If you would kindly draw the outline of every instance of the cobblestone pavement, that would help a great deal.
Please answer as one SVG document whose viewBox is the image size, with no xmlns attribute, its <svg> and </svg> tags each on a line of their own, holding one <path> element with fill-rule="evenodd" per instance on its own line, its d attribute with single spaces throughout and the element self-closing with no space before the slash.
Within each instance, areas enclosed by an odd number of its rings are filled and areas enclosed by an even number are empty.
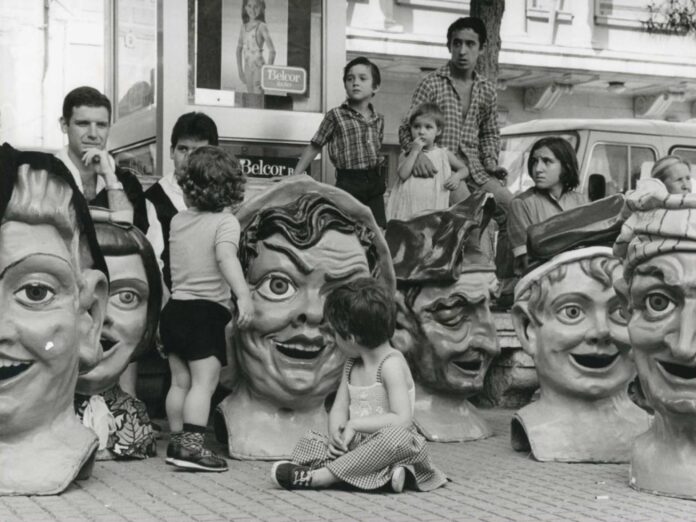
<svg viewBox="0 0 696 522">
<path fill-rule="evenodd" d="M 230 472 L 214 474 L 179 472 L 166 465 L 162 457 L 140 462 L 109 462 L 96 464 L 92 478 L 74 485 L 59 497 L 0 497 L 0 522 L 57 520 L 76 521 L 214 521 L 223 520 L 246 521 L 323 521 L 399 521 L 475 520 L 488 521 L 620 521 L 696 520 L 696 502 L 660 497 L 634 491 L 627 486 L 627 465 L 538 463 L 527 455 L 513 452 L 509 444 L 509 411 L 489 411 L 482 411 L 495 430 L 495 437 L 482 441 L 452 444 L 431 444 L 434 460 L 453 481 L 445 487 L 430 493 L 372 494 L 341 490 L 294 492 L 276 489 L 268 478 L 270 462 L 230 460 Z M 166 442 L 162 439 L 158 449 L 163 455 Z"/>
</svg>

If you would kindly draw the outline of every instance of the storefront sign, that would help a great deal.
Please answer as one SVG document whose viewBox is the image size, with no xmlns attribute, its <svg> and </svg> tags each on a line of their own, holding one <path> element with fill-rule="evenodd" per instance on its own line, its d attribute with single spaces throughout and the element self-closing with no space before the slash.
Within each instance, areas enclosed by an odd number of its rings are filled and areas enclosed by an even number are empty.
<svg viewBox="0 0 696 522">
<path fill-rule="evenodd" d="M 261 85 L 264 92 L 269 91 L 276 91 L 288 93 L 303 94 L 305 93 L 307 85 L 306 71 L 302 68 L 296 67 L 269 65 L 264 65 L 262 68 Z"/>
<path fill-rule="evenodd" d="M 293 174 L 298 158 L 282 158 L 270 157 L 248 156 L 237 156 L 239 162 L 242 169 L 243 174 L 249 177 L 272 178 L 281 177 L 285 177 Z"/>
</svg>

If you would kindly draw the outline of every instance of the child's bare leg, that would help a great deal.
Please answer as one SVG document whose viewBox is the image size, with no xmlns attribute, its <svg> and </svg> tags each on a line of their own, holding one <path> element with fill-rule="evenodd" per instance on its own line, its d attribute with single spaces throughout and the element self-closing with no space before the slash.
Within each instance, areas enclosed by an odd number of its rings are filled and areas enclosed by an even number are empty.
<svg viewBox="0 0 696 522">
<path fill-rule="evenodd" d="M 220 361 L 214 356 L 188 362 L 191 374 L 191 386 L 186 396 L 183 409 L 183 419 L 185 423 L 206 427 L 210 411 L 211 399 L 219 381 L 221 365 Z"/>
<path fill-rule="evenodd" d="M 169 354 L 168 359 L 172 377 L 170 389 L 167 394 L 165 406 L 171 432 L 180 432 L 183 428 L 183 420 L 184 402 L 191 386 L 191 379 L 189 370 L 185 363 L 181 358 L 174 354 Z"/>
<path fill-rule="evenodd" d="M 314 470 L 312 470 L 311 474 L 312 478 L 311 487 L 314 488 L 325 488 L 338 483 L 342 481 L 337 477 L 330 471 L 325 467 Z"/>
</svg>

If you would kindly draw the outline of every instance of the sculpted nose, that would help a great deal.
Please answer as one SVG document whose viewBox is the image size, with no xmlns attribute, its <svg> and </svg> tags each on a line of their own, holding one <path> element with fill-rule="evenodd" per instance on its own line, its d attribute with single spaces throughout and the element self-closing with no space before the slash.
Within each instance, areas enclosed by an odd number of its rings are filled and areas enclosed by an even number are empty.
<svg viewBox="0 0 696 522">
<path fill-rule="evenodd" d="M 610 339 L 610 331 L 607 319 L 604 313 L 597 313 L 593 318 L 592 325 L 587 331 L 585 339 L 588 344 L 595 345 L 607 344 Z"/>
<path fill-rule="evenodd" d="M 681 315 L 681 320 L 679 328 L 679 336 L 676 342 L 670 343 L 671 353 L 676 358 L 685 361 L 692 361 L 696 356 L 696 300 L 686 298 Z"/>
<path fill-rule="evenodd" d="M 304 324 L 319 325 L 323 319 L 323 315 L 324 297 L 320 296 L 317 292 L 312 292 L 307 294 L 296 316 L 295 323 Z"/>
</svg>

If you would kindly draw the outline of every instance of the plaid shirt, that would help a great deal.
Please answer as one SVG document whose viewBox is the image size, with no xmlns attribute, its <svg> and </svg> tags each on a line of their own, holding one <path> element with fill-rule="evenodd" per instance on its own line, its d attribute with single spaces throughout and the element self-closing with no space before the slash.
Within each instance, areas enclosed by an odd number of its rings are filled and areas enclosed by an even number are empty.
<svg viewBox="0 0 696 522">
<path fill-rule="evenodd" d="M 372 115 L 367 118 L 352 108 L 347 101 L 337 107 L 327 112 L 311 142 L 321 148 L 328 143 L 328 151 L 330 159 L 337 169 L 363 169 L 374 168 L 380 164 L 380 153 L 384 132 L 384 117 L 374 111 L 372 104 L 368 104 Z"/>
<path fill-rule="evenodd" d="M 499 148 L 499 131 L 497 121 L 497 95 L 495 85 L 485 78 L 474 73 L 473 86 L 469 108 L 465 115 L 458 93 L 454 88 L 449 63 L 424 77 L 414 91 L 409 114 L 419 105 L 426 102 L 436 103 L 444 113 L 445 125 L 440 140 L 440 144 L 468 161 L 472 180 L 480 186 L 492 178 L 485 170 L 497 167 Z M 407 149 L 412 141 L 407 115 L 399 129 L 399 138 L 402 148 Z"/>
</svg>

